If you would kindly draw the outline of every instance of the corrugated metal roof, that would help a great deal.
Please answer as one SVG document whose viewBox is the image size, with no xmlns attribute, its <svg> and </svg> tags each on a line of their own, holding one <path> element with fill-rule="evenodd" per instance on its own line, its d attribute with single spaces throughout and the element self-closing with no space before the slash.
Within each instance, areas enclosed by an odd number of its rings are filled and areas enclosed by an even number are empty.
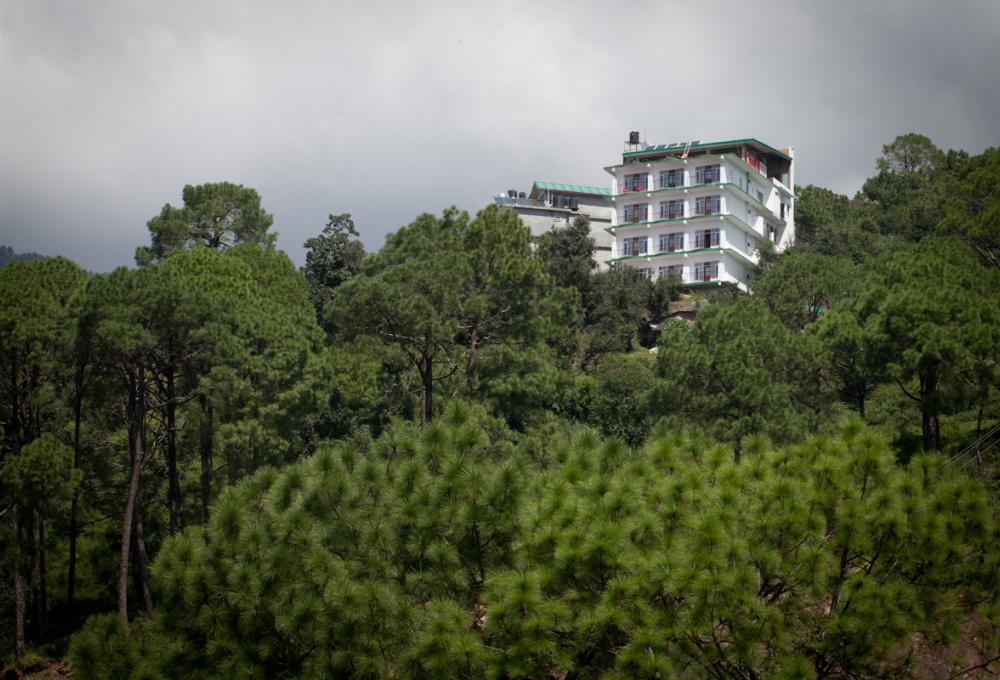
<svg viewBox="0 0 1000 680">
<path fill-rule="evenodd" d="M 702 149 L 713 147 L 741 144 L 753 146 L 762 151 L 773 154 L 783 159 L 791 161 L 790 157 L 784 153 L 754 138 L 740 139 L 710 142 L 693 141 L 690 145 L 690 150 Z M 665 145 L 655 145 L 643 150 L 623 153 L 623 156 L 634 156 L 651 153 L 683 151 L 689 145 L 685 142 Z"/>
<path fill-rule="evenodd" d="M 538 189 L 560 191 L 585 194 L 593 194 L 605 196 L 611 196 L 611 191 L 610 187 L 605 187 L 585 185 L 557 183 L 540 181 L 534 181 L 533 186 Z"/>
</svg>

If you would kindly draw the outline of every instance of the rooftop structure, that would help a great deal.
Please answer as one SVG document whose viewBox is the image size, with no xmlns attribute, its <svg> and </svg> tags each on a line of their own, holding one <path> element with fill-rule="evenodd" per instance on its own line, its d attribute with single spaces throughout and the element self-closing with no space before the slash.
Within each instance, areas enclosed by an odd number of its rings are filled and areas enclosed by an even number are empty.
<svg viewBox="0 0 1000 680">
<path fill-rule="evenodd" d="M 621 163 L 604 168 L 612 175 L 611 200 L 614 206 L 609 232 L 614 236 L 610 263 L 634 267 L 652 277 L 675 275 L 690 286 L 717 286 L 728 281 L 747 291 L 751 288 L 752 268 L 758 262 L 760 245 L 769 240 L 779 252 L 794 243 L 794 149 L 777 149 L 752 138 L 712 142 L 693 141 L 653 146 L 640 142 L 638 133 L 632 132 L 623 153 Z"/>
<path fill-rule="evenodd" d="M 494 198 L 495 203 L 515 211 L 530 230 L 533 237 L 538 237 L 552 229 L 567 226 L 576 216 L 583 215 L 591 221 L 591 232 L 596 244 L 595 258 L 599 269 L 607 269 L 607 260 L 611 257 L 613 237 L 608 229 L 612 223 L 613 206 L 611 189 L 604 187 L 536 181 L 528 193 L 511 189 L 505 194 L 497 194 Z"/>
</svg>

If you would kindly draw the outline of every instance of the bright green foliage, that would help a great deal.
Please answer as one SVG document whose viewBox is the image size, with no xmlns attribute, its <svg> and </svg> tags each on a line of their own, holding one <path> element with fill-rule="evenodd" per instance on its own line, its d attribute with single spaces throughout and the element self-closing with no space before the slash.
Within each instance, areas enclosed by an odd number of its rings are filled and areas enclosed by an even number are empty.
<svg viewBox="0 0 1000 680">
<path fill-rule="evenodd" d="M 324 309 L 334 289 L 338 286 L 361 272 L 365 254 L 364 247 L 359 238 L 359 234 L 349 214 L 331 215 L 321 235 L 308 239 L 303 245 L 307 249 L 306 263 L 302 271 L 307 281 L 310 295 L 317 312 L 318 319 L 322 322 L 325 318 Z"/>
<path fill-rule="evenodd" d="M 850 422 L 833 438 L 818 438 L 791 449 L 770 451 L 758 441 L 748 442 L 741 463 L 733 464 L 731 452 L 674 436 L 652 441 L 639 457 L 584 438 L 567 447 L 563 466 L 546 477 L 526 510 L 526 534 L 519 546 L 523 569 L 492 580 L 487 622 L 489 645 L 510 652 L 498 658 L 499 676 L 540 677 L 555 668 L 592 677 L 901 677 L 913 666 L 907 652 L 919 645 L 918 629 L 928 635 L 927 647 L 952 638 L 969 610 L 989 611 L 996 599 L 996 518 L 980 485 L 944 475 L 928 458 L 917 459 L 906 469 L 897 468 L 885 442 Z"/>
<path fill-rule="evenodd" d="M 149 632 L 152 627 L 151 622 L 140 620 L 130 633 L 119 618 L 112 614 L 100 614 L 90 618 L 84 626 L 73 638 L 68 655 L 74 666 L 73 677 L 79 680 L 106 680 L 110 678 L 127 678 L 131 680 L 165 680 L 170 676 L 163 671 L 169 668 L 178 649 L 166 639 Z"/>
<path fill-rule="evenodd" d="M 161 613 L 128 639 L 107 619 L 94 620 L 74 641 L 72 656 L 83 678 L 135 662 L 137 677 L 414 677 L 418 678 L 659 677 L 902 677 L 913 671 L 919 654 L 938 654 L 970 617 L 996 625 L 999 563 L 997 516 L 981 485 L 948 472 L 926 456 L 898 467 L 886 442 L 854 421 L 845 421 L 834 434 L 775 450 L 761 437 L 746 439 L 740 463 L 727 448 L 667 432 L 636 451 L 585 431 L 542 444 L 544 455 L 534 456 L 484 419 L 455 403 L 423 432 L 397 425 L 366 453 L 341 444 L 278 472 L 268 469 L 226 490 L 216 503 L 209 526 L 168 539 L 155 565 Z M 142 660 L 136 656 L 155 642 L 159 648 Z M 988 653 L 1000 640 L 990 636 L 982 641 Z"/>
<path fill-rule="evenodd" d="M 956 234 L 969 244 L 986 264 L 1000 268 L 1000 148 L 992 147 L 973 157 L 960 170 L 956 189 L 950 196 L 941 226 L 943 231 Z"/>
<path fill-rule="evenodd" d="M 269 231 L 274 218 L 260 207 L 260 195 L 253 189 L 226 182 L 184 186 L 182 194 L 184 206 L 179 208 L 166 204 L 158 215 L 150 220 L 147 225 L 151 235 L 151 246 L 136 249 L 136 262 L 143 265 L 162 260 L 171 253 L 189 249 L 198 244 L 217 249 L 243 244 L 272 245 L 276 235 Z"/>
<path fill-rule="evenodd" d="M 512 565 L 512 543 L 523 486 L 523 470 L 503 441 L 491 440 L 466 408 L 454 405 L 422 433 L 402 425 L 381 439 L 368 456 L 346 446 L 329 448 L 278 473 L 269 469 L 225 490 L 215 504 L 205 543 L 201 529 L 186 532 L 165 543 L 154 569 L 162 599 L 162 633 L 184 642 L 184 666 L 171 671 L 190 677 L 238 676 L 243 677 L 384 677 L 392 674 L 403 655 L 417 676 L 447 667 L 457 658 L 477 669 L 486 653 L 472 629 L 478 626 L 470 612 L 482 611 L 482 587 L 489 571 Z M 421 651 L 405 653 L 410 643 Z"/>
<path fill-rule="evenodd" d="M 817 348 L 811 338 L 791 331 L 769 312 L 759 299 L 744 296 L 728 306 L 713 305 L 699 312 L 695 326 L 678 321 L 668 322 L 662 331 L 657 358 L 657 372 L 664 382 L 660 388 L 654 413 L 679 415 L 684 422 L 698 423 L 719 440 L 736 443 L 747 434 L 766 433 L 777 441 L 793 441 L 808 431 L 822 405 L 819 382 Z"/>
</svg>

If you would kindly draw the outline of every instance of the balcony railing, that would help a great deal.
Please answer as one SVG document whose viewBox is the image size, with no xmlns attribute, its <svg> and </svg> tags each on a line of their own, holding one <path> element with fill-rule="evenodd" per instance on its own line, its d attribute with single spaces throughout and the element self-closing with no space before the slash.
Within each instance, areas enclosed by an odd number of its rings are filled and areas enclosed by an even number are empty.
<svg viewBox="0 0 1000 680">
<path fill-rule="evenodd" d="M 641 193 L 646 191 L 646 182 L 630 182 L 622 186 L 622 194 Z"/>
<path fill-rule="evenodd" d="M 626 180 L 621 187 L 621 193 L 636 192 L 645 192 L 648 188 L 647 180 L 643 179 L 641 180 Z"/>
<path fill-rule="evenodd" d="M 631 212 L 625 212 L 620 223 L 624 224 L 645 221 L 647 216 L 645 211 L 633 211 Z"/>
<path fill-rule="evenodd" d="M 678 177 L 670 178 L 664 176 L 659 178 L 657 181 L 657 188 L 661 189 L 668 188 L 678 188 L 684 186 L 683 177 L 677 178 Z"/>
<path fill-rule="evenodd" d="M 684 217 L 684 210 L 683 205 L 674 207 L 661 206 L 659 213 L 660 219 L 679 219 Z"/>
</svg>

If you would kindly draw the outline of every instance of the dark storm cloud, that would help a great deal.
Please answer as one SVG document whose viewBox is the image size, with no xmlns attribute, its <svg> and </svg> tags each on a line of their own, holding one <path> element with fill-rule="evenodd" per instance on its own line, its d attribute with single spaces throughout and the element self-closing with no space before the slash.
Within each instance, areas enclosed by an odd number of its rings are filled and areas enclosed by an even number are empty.
<svg viewBox="0 0 1000 680">
<path fill-rule="evenodd" d="M 21 250 L 66 254 L 94 271 L 130 263 L 133 249 L 148 239 L 144 223 L 166 202 L 178 203 L 183 184 L 227 180 L 256 187 L 276 219 L 280 246 L 301 262 L 301 242 L 320 230 L 328 212 L 352 212 L 370 249 L 420 211 L 438 211 L 451 203 L 475 211 L 496 192 L 542 179 L 603 184 L 609 180 L 600 167 L 614 162 L 627 129 L 642 129 L 651 142 L 755 136 L 772 144 L 796 147 L 797 179 L 853 194 L 872 170 L 881 146 L 900 133 L 919 130 L 943 146 L 979 151 L 1000 138 L 1000 104 L 992 73 L 999 60 L 1000 4 L 993 2 L 778 3 L 602 2 L 285 2 L 7 2 L 0 7 L 0 241 Z"/>
</svg>

